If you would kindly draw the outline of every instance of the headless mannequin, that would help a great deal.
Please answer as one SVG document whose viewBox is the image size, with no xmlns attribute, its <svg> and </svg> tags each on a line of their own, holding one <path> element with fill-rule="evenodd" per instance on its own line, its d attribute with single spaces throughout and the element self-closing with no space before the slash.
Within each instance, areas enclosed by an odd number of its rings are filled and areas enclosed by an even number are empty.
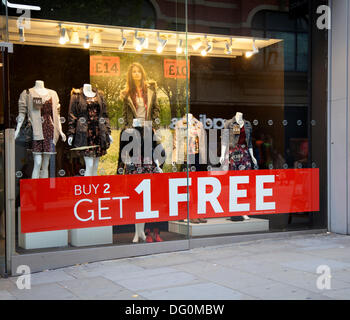
<svg viewBox="0 0 350 320">
<path fill-rule="evenodd" d="M 239 112 L 237 112 L 235 116 L 236 120 L 240 127 L 241 129 L 244 125 L 243 114 Z M 225 155 L 227 148 L 227 146 L 226 145 L 222 145 L 220 162 L 222 165 L 225 161 Z M 254 156 L 252 148 L 249 148 L 249 153 L 254 164 L 255 165 L 257 165 L 257 161 Z M 243 216 L 244 220 L 249 220 L 250 218 L 246 215 Z"/>
<path fill-rule="evenodd" d="M 84 159 L 86 168 L 85 167 L 85 172 L 84 176 L 93 176 L 97 175 L 98 166 L 99 162 L 99 157 L 86 157 L 85 155 Z M 92 89 L 92 88 L 91 84 L 84 84 L 83 87 L 83 92 L 86 97 L 92 98 L 96 96 L 96 94 Z M 74 137 L 70 137 L 69 136 L 68 141 L 69 146 L 72 146 L 73 138 Z M 111 134 L 109 137 L 110 139 L 110 143 L 114 142 L 113 141 Z"/>
<path fill-rule="evenodd" d="M 34 166 L 32 174 L 32 179 L 43 178 L 48 178 L 49 175 L 48 172 L 49 163 L 51 155 L 49 154 L 34 154 L 33 156 L 34 162 Z M 40 80 L 36 80 L 35 83 L 34 88 L 37 93 L 42 96 L 46 96 L 48 94 L 48 90 L 44 87 L 44 82 Z M 18 136 L 19 132 L 25 118 L 19 117 L 17 127 L 15 133 L 15 140 Z M 66 137 L 62 130 L 60 126 L 60 134 L 63 141 L 66 141 Z"/>
<path fill-rule="evenodd" d="M 244 125 L 243 114 L 239 112 L 237 112 L 235 116 L 236 120 L 240 127 L 241 129 Z M 220 161 L 221 164 L 223 164 L 225 160 L 225 155 L 227 148 L 227 146 L 226 145 L 222 145 Z M 253 165 L 257 165 L 257 161 L 254 156 L 252 148 L 249 148 L 249 153 L 251 157 L 252 161 L 255 164 Z"/>
<path fill-rule="evenodd" d="M 185 120 L 186 118 L 186 122 L 188 119 L 188 123 L 191 124 L 193 116 L 191 113 L 188 113 L 186 117 L 186 115 L 182 118 Z M 173 161 L 172 164 L 173 167 L 176 166 L 176 162 Z M 187 159 L 185 159 L 186 161 L 187 163 Z"/>
</svg>

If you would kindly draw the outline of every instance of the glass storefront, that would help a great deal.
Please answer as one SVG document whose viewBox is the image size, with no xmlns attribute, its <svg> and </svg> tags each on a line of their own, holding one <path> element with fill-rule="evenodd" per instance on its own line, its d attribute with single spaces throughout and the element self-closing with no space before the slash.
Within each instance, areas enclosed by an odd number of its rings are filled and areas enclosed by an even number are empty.
<svg viewBox="0 0 350 320">
<path fill-rule="evenodd" d="M 297 9 L 282 1 L 165 1 L 161 0 L 143 1 L 58 1 L 22 0 L 23 5 L 36 6 L 21 13 L 15 8 L 8 9 L 8 41 L 15 45 L 9 57 L 9 91 L 10 99 L 8 128 L 15 128 L 15 191 L 16 197 L 15 254 L 20 255 L 111 246 L 119 248 L 142 246 L 137 254 L 147 254 L 172 248 L 171 244 L 182 243 L 187 249 L 191 239 L 319 228 L 326 228 L 327 212 L 320 182 L 326 175 L 325 160 L 325 150 L 312 148 L 313 141 L 325 129 L 318 124 L 325 118 L 323 107 L 312 104 L 312 71 L 310 62 L 315 53 L 311 46 L 313 33 L 309 18 L 310 7 L 304 5 Z M 318 46 L 323 49 L 328 43 L 325 38 Z"/>
</svg>

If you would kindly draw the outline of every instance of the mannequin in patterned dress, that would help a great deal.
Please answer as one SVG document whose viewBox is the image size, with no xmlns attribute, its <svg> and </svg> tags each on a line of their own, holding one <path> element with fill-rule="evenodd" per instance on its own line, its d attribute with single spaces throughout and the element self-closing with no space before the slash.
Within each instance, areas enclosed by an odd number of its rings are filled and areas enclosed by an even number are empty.
<svg viewBox="0 0 350 320">
<path fill-rule="evenodd" d="M 55 143 L 52 142 L 53 138 L 55 129 L 52 124 L 55 121 L 52 121 L 52 117 L 54 117 L 54 113 L 52 109 L 52 95 L 58 95 L 52 90 L 46 89 L 42 80 L 36 80 L 34 87 L 30 90 L 34 90 L 34 94 L 41 97 L 43 104 L 41 112 L 42 122 L 41 120 L 42 129 L 44 140 L 33 140 L 33 153 L 34 165 L 32 175 L 32 179 L 41 178 L 48 178 L 48 174 L 49 162 L 52 154 L 55 154 Z M 18 122 L 17 127 L 15 133 L 15 140 L 18 136 L 19 132 L 24 120 L 24 117 L 20 115 L 18 118 Z M 66 141 L 66 137 L 62 130 L 60 121 L 56 122 L 56 124 L 58 127 L 59 133 L 63 141 Z M 48 97 L 51 97 L 45 101 L 43 100 Z M 58 96 L 57 101 L 58 103 Z"/>
</svg>

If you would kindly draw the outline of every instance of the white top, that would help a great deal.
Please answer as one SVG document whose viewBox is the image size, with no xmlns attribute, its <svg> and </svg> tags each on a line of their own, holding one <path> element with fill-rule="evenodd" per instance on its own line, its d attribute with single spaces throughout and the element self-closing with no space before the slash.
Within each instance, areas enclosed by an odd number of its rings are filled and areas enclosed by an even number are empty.
<svg viewBox="0 0 350 320">
<path fill-rule="evenodd" d="M 96 93 L 92 91 L 92 87 L 91 84 L 84 84 L 83 88 L 83 92 L 85 96 L 91 98 L 96 96 Z"/>
<path fill-rule="evenodd" d="M 142 97 L 136 97 L 136 116 L 141 122 L 145 120 L 146 116 L 146 109 Z"/>
</svg>

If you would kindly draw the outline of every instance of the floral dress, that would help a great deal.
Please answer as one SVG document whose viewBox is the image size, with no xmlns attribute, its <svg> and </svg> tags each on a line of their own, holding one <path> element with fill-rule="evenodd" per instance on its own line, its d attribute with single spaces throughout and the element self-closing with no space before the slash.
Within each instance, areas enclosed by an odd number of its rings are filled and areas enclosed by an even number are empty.
<svg viewBox="0 0 350 320">
<path fill-rule="evenodd" d="M 32 150 L 33 154 L 55 154 L 55 144 L 53 143 L 54 133 L 53 114 L 52 101 L 52 97 L 44 102 L 41 109 L 42 129 L 44 140 L 33 140 L 32 145 Z"/>
<path fill-rule="evenodd" d="M 95 146 L 95 148 L 89 148 L 80 151 L 82 156 L 91 157 L 100 157 L 106 154 L 106 150 L 101 148 L 99 122 L 100 106 L 98 102 L 96 97 L 91 98 L 87 98 L 87 112 L 88 116 L 86 122 L 87 120 L 87 128 L 88 126 L 87 135 L 87 147 L 91 147 Z"/>
<path fill-rule="evenodd" d="M 239 140 L 236 146 L 234 147 L 230 147 L 229 150 L 229 170 L 251 170 L 253 169 L 252 162 L 246 142 L 246 136 L 244 126 L 240 129 L 240 135 Z"/>
</svg>

